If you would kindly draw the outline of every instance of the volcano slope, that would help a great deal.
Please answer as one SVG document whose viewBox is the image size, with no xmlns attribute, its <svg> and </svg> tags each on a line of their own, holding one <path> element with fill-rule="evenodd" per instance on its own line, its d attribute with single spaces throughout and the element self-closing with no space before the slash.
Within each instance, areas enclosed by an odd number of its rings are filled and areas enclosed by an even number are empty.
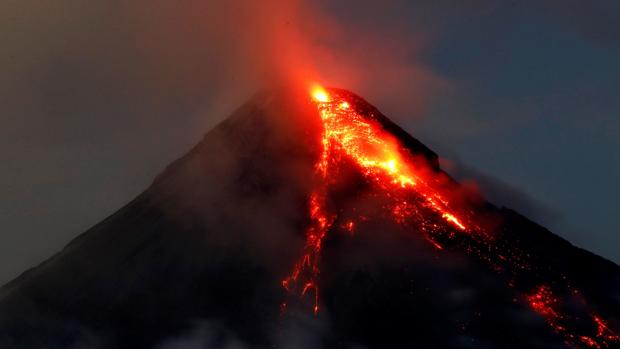
<svg viewBox="0 0 620 349">
<path fill-rule="evenodd" d="M 620 267 L 573 245 L 510 209 L 494 207 L 474 191 L 454 181 L 439 168 L 436 154 L 397 126 L 361 98 L 345 90 L 329 89 L 310 97 L 305 90 L 274 90 L 258 94 L 205 136 L 188 154 L 171 164 L 148 189 L 123 208 L 78 237 L 56 255 L 0 289 L 0 348 L 392 348 L 522 348 L 619 347 Z"/>
</svg>

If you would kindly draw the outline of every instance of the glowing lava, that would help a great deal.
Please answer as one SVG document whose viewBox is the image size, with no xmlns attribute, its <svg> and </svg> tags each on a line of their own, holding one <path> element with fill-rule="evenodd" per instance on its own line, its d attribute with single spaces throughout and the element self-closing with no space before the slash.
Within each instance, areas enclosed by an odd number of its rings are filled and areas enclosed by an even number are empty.
<svg viewBox="0 0 620 349">
<path fill-rule="evenodd" d="M 371 115 L 366 115 L 358 111 L 355 104 L 344 94 L 317 86 L 311 89 L 312 98 L 318 109 L 323 125 L 321 140 L 322 149 L 315 165 L 315 174 L 318 184 L 310 195 L 308 207 L 311 222 L 305 233 L 306 240 L 302 255 L 295 265 L 292 273 L 282 281 L 283 287 L 288 291 L 302 295 L 313 294 L 313 308 L 315 313 L 319 311 L 319 284 L 321 251 L 325 238 L 329 233 L 338 217 L 338 212 L 330 212 L 327 203 L 330 183 L 334 183 L 344 160 L 354 163 L 366 182 L 373 186 L 378 193 L 388 198 L 391 206 L 388 213 L 397 223 L 425 234 L 424 238 L 439 251 L 444 249 L 443 243 L 452 243 L 467 253 L 476 257 L 496 271 L 515 277 L 530 270 L 529 256 L 517 247 L 498 243 L 476 224 L 474 209 L 457 203 L 449 197 L 449 191 L 443 186 L 438 174 L 422 161 L 416 161 L 416 155 L 402 145 L 400 140 L 383 128 L 380 122 Z M 544 317 L 553 329 L 572 345 L 584 345 L 597 348 L 607 347 L 620 342 L 619 338 L 598 315 L 591 315 L 590 322 L 597 331 L 593 333 L 580 333 L 569 328 L 572 321 L 577 321 L 578 317 L 564 311 L 561 305 L 562 301 L 548 285 L 537 287 L 532 294 L 523 297 L 531 309 Z M 343 231 L 353 233 L 359 218 L 349 219 L 340 227 Z"/>
<path fill-rule="evenodd" d="M 318 102 L 325 103 L 329 101 L 329 98 L 327 93 L 323 88 L 319 86 L 316 86 L 312 88 L 312 97 Z"/>
<path fill-rule="evenodd" d="M 294 288 L 301 289 L 301 295 L 313 291 L 315 298 L 314 311 L 318 312 L 318 292 L 319 260 L 323 241 L 335 219 L 336 215 L 328 213 L 325 207 L 326 192 L 331 173 L 330 166 L 337 166 L 339 157 L 343 155 L 353 159 L 367 179 L 376 183 L 388 190 L 412 191 L 422 194 L 426 207 L 434 211 L 448 223 L 465 232 L 466 227 L 447 204 L 447 200 L 426 181 L 420 174 L 415 172 L 413 166 L 401 153 L 401 148 L 395 138 L 381 130 L 380 126 L 371 122 L 355 111 L 347 101 L 336 95 L 330 95 L 324 88 L 316 86 L 311 90 L 311 94 L 318 107 L 323 124 L 322 145 L 322 152 L 316 167 L 316 173 L 321 179 L 320 184 L 310 196 L 310 217 L 312 222 L 306 233 L 306 243 L 303 255 L 295 266 L 293 273 L 282 282 L 283 286 L 291 292 Z M 348 229 L 352 231 L 354 223 L 350 222 Z"/>
</svg>

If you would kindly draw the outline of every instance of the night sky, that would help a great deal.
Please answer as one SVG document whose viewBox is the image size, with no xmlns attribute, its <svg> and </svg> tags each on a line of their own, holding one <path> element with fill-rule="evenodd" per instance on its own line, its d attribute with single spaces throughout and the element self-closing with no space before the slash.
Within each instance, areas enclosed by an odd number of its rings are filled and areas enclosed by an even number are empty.
<svg viewBox="0 0 620 349">
<path fill-rule="evenodd" d="M 620 2 L 614 1 L 541 0 L 537 1 L 351 1 L 275 2 L 230 1 L 224 5 L 195 0 L 172 2 L 139 0 L 126 5 L 115 1 L 60 0 L 48 3 L 9 0 L 0 4 L 2 54 L 0 58 L 0 228 L 0 283 L 4 283 L 58 251 L 73 238 L 109 215 L 140 193 L 164 167 L 194 145 L 202 135 L 258 90 L 290 79 L 298 67 L 311 65 L 321 83 L 346 88 L 361 95 L 439 154 L 446 169 L 458 179 L 475 180 L 493 202 L 517 209 L 575 244 L 620 263 L 620 204 L 620 115 Z"/>
</svg>

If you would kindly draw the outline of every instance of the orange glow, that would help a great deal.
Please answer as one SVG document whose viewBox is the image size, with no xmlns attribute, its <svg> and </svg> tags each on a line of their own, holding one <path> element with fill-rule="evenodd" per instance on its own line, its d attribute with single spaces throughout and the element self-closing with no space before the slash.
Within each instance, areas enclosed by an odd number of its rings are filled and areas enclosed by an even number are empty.
<svg viewBox="0 0 620 349">
<path fill-rule="evenodd" d="M 421 171 L 417 171 L 410 159 L 411 154 L 403 154 L 398 140 L 383 130 L 379 124 L 370 121 L 350 107 L 349 103 L 337 95 L 331 96 L 325 94 L 323 101 L 316 97 L 316 90 L 315 97 L 324 126 L 323 145 L 331 149 L 324 150 L 324 156 L 318 168 L 326 168 L 330 153 L 335 151 L 344 153 L 358 164 L 363 172 L 370 181 L 378 182 L 386 190 L 410 190 L 420 193 L 426 199 L 427 207 L 435 211 L 449 223 L 459 229 L 464 231 L 468 229 L 448 206 L 447 201 L 432 185 L 432 180 L 424 177 Z M 327 93 L 322 88 L 319 94 Z"/>
<path fill-rule="evenodd" d="M 329 102 L 329 97 L 325 89 L 320 86 L 316 85 L 311 89 L 311 93 L 314 99 L 318 102 L 325 103 L 325 102 Z"/>
<path fill-rule="evenodd" d="M 561 312 L 559 309 L 561 305 L 559 298 L 555 296 L 549 286 L 544 285 L 536 288 L 534 293 L 528 296 L 527 299 L 530 307 L 545 318 L 548 324 L 559 334 L 566 338 L 567 342 L 576 345 L 578 341 L 587 346 L 594 348 L 608 348 L 611 344 L 620 342 L 620 336 L 610 330 L 605 322 L 597 315 L 592 315 L 591 320 L 596 325 L 597 331 L 592 335 L 577 335 L 570 333 L 564 324 L 574 319 L 570 316 Z"/>
<path fill-rule="evenodd" d="M 594 322 L 595 322 L 597 326 L 597 330 L 596 337 L 600 340 L 602 340 L 604 345 L 607 345 L 607 343 L 616 343 L 620 342 L 620 336 L 609 328 L 605 321 L 597 315 L 593 315 L 592 318 Z"/>
<path fill-rule="evenodd" d="M 443 213 L 442 216 L 443 218 L 452 223 L 462 230 L 465 230 L 466 228 L 455 216 L 449 213 Z"/>
<path fill-rule="evenodd" d="M 557 327 L 556 323 L 561 317 L 554 309 L 559 301 L 553 295 L 550 288 L 547 286 L 541 286 L 536 289 L 534 294 L 528 297 L 528 301 L 532 309 L 544 316 L 549 320 L 553 327 Z"/>
<path fill-rule="evenodd" d="M 344 225 L 345 230 L 351 233 L 353 233 L 354 232 L 355 224 L 353 221 L 349 221 Z"/>
</svg>

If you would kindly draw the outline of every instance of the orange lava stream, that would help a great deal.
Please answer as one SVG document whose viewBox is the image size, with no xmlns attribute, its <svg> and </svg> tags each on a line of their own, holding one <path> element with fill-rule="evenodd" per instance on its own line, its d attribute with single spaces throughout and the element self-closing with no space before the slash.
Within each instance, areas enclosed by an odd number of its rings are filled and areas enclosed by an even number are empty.
<svg viewBox="0 0 620 349">
<path fill-rule="evenodd" d="M 437 212 L 444 220 L 460 230 L 467 232 L 467 228 L 448 206 L 448 201 L 419 174 L 401 152 L 401 147 L 396 139 L 382 130 L 378 125 L 374 125 L 352 109 L 348 102 L 327 94 L 323 89 L 317 89 L 313 94 L 317 103 L 324 126 L 322 158 L 317 167 L 326 178 L 331 155 L 335 151 L 341 151 L 355 161 L 360 167 L 367 178 L 398 190 L 413 190 L 422 195 L 426 201 L 427 206 Z"/>
<path fill-rule="evenodd" d="M 533 294 L 526 297 L 530 307 L 545 318 L 548 324 L 553 328 L 555 332 L 563 336 L 568 344 L 576 345 L 579 342 L 593 348 L 607 348 L 614 344 L 620 343 L 620 337 L 609 328 L 604 320 L 597 315 L 591 315 L 590 318 L 597 328 L 596 332 L 593 336 L 581 335 L 576 335 L 570 332 L 563 324 L 570 320 L 569 316 L 557 309 L 560 307 L 560 299 L 554 295 L 550 288 L 544 285 L 537 288 Z"/>
<path fill-rule="evenodd" d="M 377 125 L 371 123 L 353 109 L 347 101 L 330 94 L 323 89 L 317 87 L 311 92 L 323 122 L 322 149 L 321 155 L 316 167 L 316 173 L 322 180 L 323 185 L 315 189 L 310 198 L 310 217 L 312 222 L 306 233 L 306 243 L 302 257 L 296 264 L 292 274 L 282 281 L 283 287 L 290 292 L 296 289 L 304 296 L 309 290 L 314 292 L 314 311 L 319 312 L 318 295 L 319 260 L 323 241 L 337 216 L 328 213 L 325 207 L 326 186 L 330 175 L 330 166 L 334 166 L 335 154 L 343 154 L 354 160 L 367 179 L 398 190 L 412 190 L 420 193 L 426 202 L 426 206 L 434 211 L 448 223 L 459 230 L 467 231 L 467 227 L 450 209 L 445 198 L 432 188 L 403 156 L 398 141 L 384 131 Z M 355 224 L 350 221 L 345 229 L 352 231 Z M 442 247 L 433 241 L 435 247 Z"/>
<path fill-rule="evenodd" d="M 442 192 L 436 180 L 427 168 L 417 168 L 409 150 L 400 145 L 400 141 L 383 129 L 378 122 L 358 113 L 345 98 L 336 93 L 331 93 L 319 87 L 312 89 L 312 98 L 318 109 L 323 125 L 321 154 L 315 166 L 315 174 L 319 183 L 310 195 L 309 204 L 310 225 L 305 232 L 306 240 L 302 255 L 295 265 L 291 274 L 281 282 L 286 291 L 303 295 L 313 293 L 313 309 L 316 314 L 319 310 L 319 293 L 320 259 L 323 242 L 337 218 L 337 214 L 328 211 L 326 203 L 328 187 L 339 161 L 344 157 L 353 161 L 369 183 L 373 183 L 396 200 L 391 212 L 396 222 L 403 224 L 417 211 L 418 205 L 443 219 L 443 226 L 432 220 L 422 223 L 429 225 L 420 227 L 422 232 L 449 231 L 460 232 L 474 239 L 481 240 L 486 249 L 497 252 L 497 257 L 477 252 L 475 246 L 468 247 L 466 252 L 476 254 L 480 259 L 491 264 L 493 269 L 502 270 L 501 264 L 509 263 L 508 267 L 514 269 L 529 269 L 528 262 L 518 248 L 501 249 L 483 238 L 480 229 L 465 212 L 470 211 L 450 206 L 450 201 Z M 595 348 L 605 348 L 620 342 L 620 337 L 610 330 L 605 322 L 597 315 L 590 316 L 598 331 L 591 336 L 571 334 L 564 324 L 571 318 L 563 313 L 559 305 L 560 299 L 554 295 L 550 287 L 544 285 L 536 288 L 532 294 L 524 297 L 530 308 L 545 318 L 549 325 L 571 345 L 584 345 Z M 350 219 L 341 227 L 344 231 L 353 232 L 357 224 Z M 440 251 L 444 248 L 429 234 L 424 238 Z M 409 192 L 422 200 L 414 203 L 407 200 Z M 507 259 L 504 252 L 510 254 Z"/>
</svg>

